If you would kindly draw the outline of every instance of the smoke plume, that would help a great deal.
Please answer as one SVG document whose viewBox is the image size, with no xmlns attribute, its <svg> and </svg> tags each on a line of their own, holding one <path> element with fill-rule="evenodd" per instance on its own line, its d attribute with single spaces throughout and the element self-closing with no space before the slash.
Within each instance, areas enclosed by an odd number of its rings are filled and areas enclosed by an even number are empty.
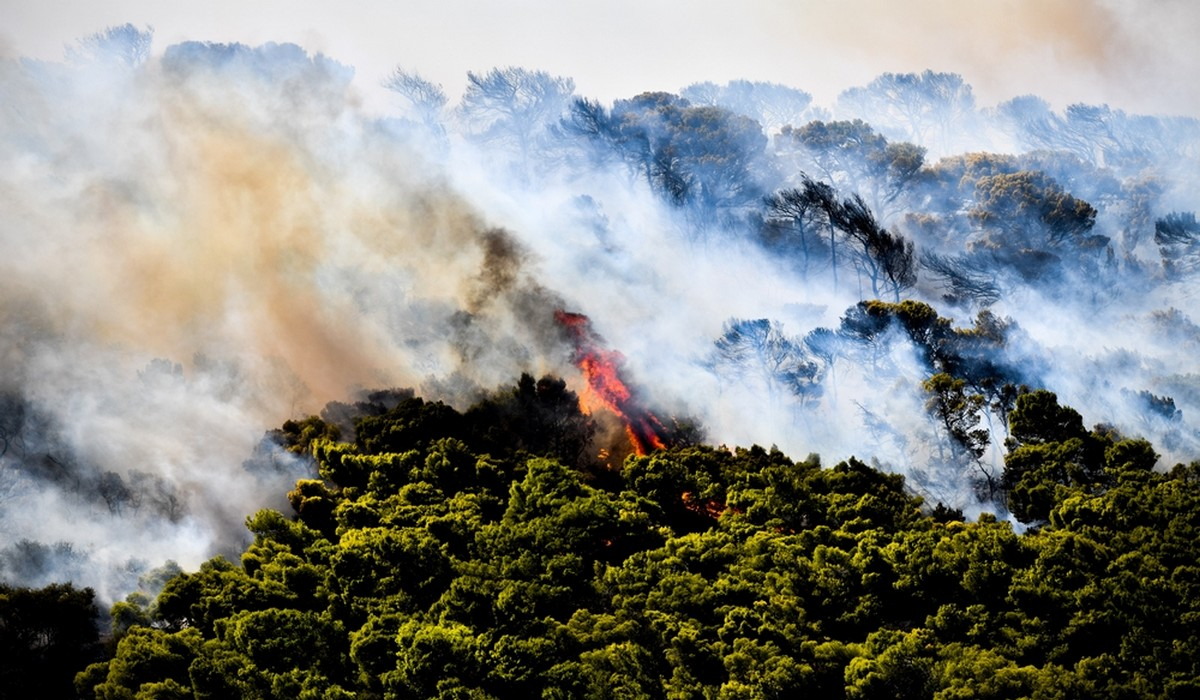
<svg viewBox="0 0 1200 700">
<path fill-rule="evenodd" d="M 241 544 L 243 517 L 261 507 L 285 507 L 279 498 L 306 467 L 280 454 L 274 472 L 245 468 L 265 430 L 375 387 L 409 387 L 458 405 L 525 372 L 559 374 L 582 393 L 578 345 L 563 333 L 561 309 L 588 315 L 588 338 L 604 337 L 658 419 L 696 415 L 716 444 L 774 444 L 795 455 L 818 452 L 831 462 L 855 455 L 906 475 L 928 498 L 978 511 L 977 474 L 999 468 L 1004 439 L 1002 407 L 982 413 L 991 439 L 979 461 L 955 459 L 930 412 L 924 380 L 943 366 L 971 366 L 1014 385 L 1047 386 L 1093 421 L 1159 440 L 1166 462 L 1191 458 L 1197 445 L 1200 382 L 1189 367 L 1200 333 L 1186 309 L 1196 283 L 1163 273 L 1153 220 L 1196 206 L 1197 124 L 1108 112 L 1063 113 L 1031 103 L 978 107 L 968 100 L 924 125 L 856 111 L 868 100 L 807 107 L 810 96 L 775 84 L 687 90 L 694 102 L 657 92 L 606 105 L 570 99 L 571 81 L 515 68 L 486 74 L 510 101 L 482 94 L 448 107 L 440 88 L 416 78 L 394 84 L 419 89 L 384 116 L 364 111 L 348 66 L 293 45 L 177 44 L 151 54 L 148 35 L 126 26 L 97 36 L 66 63 L 0 61 L 0 244 L 0 530 L 11 545 L 0 553 L 0 576 L 28 583 L 73 578 L 118 599 L 145 568 L 174 558 L 186 568 Z M 828 161 L 783 128 L 765 134 L 744 104 L 784 98 L 806 122 L 835 116 L 888 126 L 863 138 L 894 159 L 886 171 Z M 920 333 L 911 319 L 880 321 L 864 306 L 883 278 L 897 298 L 929 302 L 944 318 Z M 816 205 L 787 215 L 764 205 L 770 193 L 809 186 Z M 1076 215 L 1010 202 L 1030 181 Z M 1020 151 L 992 159 L 944 150 L 966 143 Z M 1105 140 L 1070 138 L 1098 122 L 1113 126 Z M 825 190 L 807 179 L 819 166 L 829 175 Z M 954 182 L 994 184 L 959 193 Z M 999 226 L 994 211 L 1021 212 Z"/>
</svg>

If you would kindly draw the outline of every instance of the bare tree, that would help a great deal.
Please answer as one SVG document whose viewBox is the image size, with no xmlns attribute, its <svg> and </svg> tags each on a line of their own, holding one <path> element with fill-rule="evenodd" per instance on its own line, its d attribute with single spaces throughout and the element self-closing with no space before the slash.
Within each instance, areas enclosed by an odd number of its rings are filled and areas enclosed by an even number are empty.
<svg viewBox="0 0 1200 700">
<path fill-rule="evenodd" d="M 148 57 L 153 36 L 153 27 L 146 27 L 143 31 L 128 23 L 123 25 L 111 27 L 78 40 L 76 46 L 68 48 L 67 53 L 69 59 L 78 63 L 114 63 L 129 69 L 142 65 Z"/>
<path fill-rule="evenodd" d="M 874 216 L 860 196 L 853 195 L 830 210 L 829 216 L 835 227 L 843 232 L 849 241 L 854 242 L 852 259 L 856 270 L 870 281 L 872 294 L 879 299 L 883 293 L 890 293 L 897 303 L 903 291 L 912 287 L 916 282 L 915 245 L 900 235 L 891 233 L 879 226 Z"/>
<path fill-rule="evenodd" d="M 822 368 L 808 354 L 802 341 L 785 335 L 780 324 L 766 319 L 745 320 L 731 319 L 725 323 L 724 334 L 714 342 L 715 348 L 709 362 L 712 369 L 732 377 L 745 377 L 761 383 L 771 401 L 775 401 L 781 393 L 789 394 L 803 402 L 819 397 L 821 393 Z"/>
<path fill-rule="evenodd" d="M 524 175 L 528 175 L 529 158 L 569 109 L 575 85 L 572 79 L 552 76 L 544 71 L 533 71 L 521 68 L 510 67 L 493 69 L 485 74 L 467 73 L 468 84 L 457 112 L 473 138 L 512 150 Z"/>
<path fill-rule="evenodd" d="M 942 255 L 927 251 L 920 256 L 920 264 L 938 280 L 949 301 L 960 303 L 964 302 L 979 307 L 987 307 L 999 300 L 1001 296 L 1000 288 L 996 282 L 996 271 L 993 267 L 968 257 L 957 257 Z"/>
<path fill-rule="evenodd" d="M 416 73 L 397 68 L 383 83 L 384 87 L 398 94 L 407 100 L 416 116 L 427 126 L 439 125 L 443 111 L 448 101 L 445 93 L 440 84 L 435 84 Z"/>
</svg>

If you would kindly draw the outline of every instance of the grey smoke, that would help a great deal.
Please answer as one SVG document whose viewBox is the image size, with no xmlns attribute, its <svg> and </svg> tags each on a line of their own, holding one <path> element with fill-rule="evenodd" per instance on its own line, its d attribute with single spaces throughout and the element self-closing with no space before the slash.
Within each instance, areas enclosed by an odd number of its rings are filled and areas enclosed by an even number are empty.
<svg viewBox="0 0 1200 700">
<path fill-rule="evenodd" d="M 689 85 L 681 115 L 720 119 L 736 108 L 770 124 L 771 135 L 752 129 L 727 152 L 684 154 L 698 165 L 744 148 L 756 166 L 735 207 L 722 208 L 701 196 L 672 200 L 631 160 L 629 147 L 569 137 L 575 85 L 567 78 L 514 68 L 472 74 L 465 101 L 451 105 L 440 87 L 399 70 L 395 113 L 379 118 L 360 109 L 348 66 L 290 45 L 245 46 L 185 43 L 147 54 L 136 32 L 111 36 L 64 64 L 9 60 L 0 63 L 0 200 L 4 205 L 0 267 L 0 440 L 0 529 L 9 543 L 2 575 L 31 583 L 74 577 L 110 599 L 122 596 L 139 570 L 173 558 L 189 569 L 216 552 L 237 552 L 244 517 L 258 507 L 275 507 L 305 464 L 283 460 L 273 474 L 244 470 L 264 431 L 371 388 L 408 386 L 459 404 L 524 372 L 560 374 L 580 386 L 552 322 L 556 307 L 586 313 L 655 405 L 699 416 L 716 444 L 774 444 L 797 456 L 818 451 L 829 464 L 853 454 L 904 474 L 930 498 L 977 511 L 969 466 L 932 460 L 936 436 L 919 386 L 928 372 L 911 340 L 894 328 L 864 350 L 827 343 L 847 310 L 870 293 L 869 285 L 848 266 L 835 286 L 818 256 L 805 271 L 755 239 L 757 196 L 797 183 L 774 155 L 780 120 L 862 118 L 892 142 L 927 139 L 926 173 L 961 148 L 1014 151 L 1014 168 L 1036 167 L 1099 209 L 1090 234 L 1110 240 L 1112 259 L 1096 251 L 1095 266 L 1031 283 L 1013 263 L 998 267 L 961 202 L 918 176 L 902 206 L 877 211 L 881 224 L 974 275 L 996 268 L 992 297 L 947 302 L 945 280 L 924 270 L 912 292 L 966 329 L 982 306 L 1019 327 L 996 360 L 1014 368 L 1012 380 L 1050 387 L 1086 418 L 1155 439 L 1167 462 L 1193 458 L 1200 410 L 1200 380 L 1189 364 L 1197 345 L 1194 279 L 1164 279 L 1153 240 L 1153 218 L 1197 207 L 1198 124 L 1111 112 L 1100 122 L 1121 129 L 1106 148 L 1051 158 L 1029 113 L 960 100 L 924 127 L 887 118 L 864 98 L 814 106 L 802 91 L 767 83 Z M 766 328 L 776 354 L 746 354 L 730 340 L 726 359 L 715 360 L 723 335 Z M 1053 110 L 1036 115 L 1057 122 L 1053 135 L 1085 134 L 1096 125 Z M 788 393 L 769 371 L 771 361 L 811 383 L 810 393 Z M 523 91 L 520 109 L 506 108 L 486 92 L 509 84 Z M 645 121 L 646 144 L 666 144 L 671 120 Z M 997 430 L 982 463 L 996 467 L 1003 435 Z M 1179 416 L 1158 409 L 1146 396 L 1171 396 Z M 1137 209 L 1112 192 L 1144 192 Z M 856 194 L 849 180 L 837 183 L 840 198 Z M 629 100 L 598 111 L 633 109 Z"/>
</svg>

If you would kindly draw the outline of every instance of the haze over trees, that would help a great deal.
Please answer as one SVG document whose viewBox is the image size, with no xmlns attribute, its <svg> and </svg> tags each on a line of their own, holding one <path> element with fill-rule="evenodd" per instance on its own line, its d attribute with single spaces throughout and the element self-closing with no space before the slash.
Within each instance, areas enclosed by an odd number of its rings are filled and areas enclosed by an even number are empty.
<svg viewBox="0 0 1200 700">
<path fill-rule="evenodd" d="M 934 72 L 885 74 L 823 106 L 800 88 L 742 80 L 641 93 L 605 104 L 578 94 L 573 79 L 515 65 L 470 72 L 460 99 L 405 67 L 388 77 L 395 112 L 367 115 L 351 90 L 352 68 L 292 45 L 177 44 L 154 56 L 150 33 L 126 25 L 81 40 L 66 64 L 0 63 L 2 186 L 13 213 L 0 226 L 9 254 L 0 263 L 0 625 L 7 643 L 0 687 L 19 689 L 43 675 L 45 697 L 796 697 L 1192 697 L 1200 671 L 1196 624 L 1200 329 L 1190 308 L 1200 267 L 1200 121 L 1075 104 L 1056 112 L 1041 96 L 979 106 L 962 75 Z M 594 395 L 593 376 L 624 372 L 623 389 L 664 434 L 651 441 Z M 588 321 L 587 349 L 562 326 L 564 317 Z"/>
</svg>

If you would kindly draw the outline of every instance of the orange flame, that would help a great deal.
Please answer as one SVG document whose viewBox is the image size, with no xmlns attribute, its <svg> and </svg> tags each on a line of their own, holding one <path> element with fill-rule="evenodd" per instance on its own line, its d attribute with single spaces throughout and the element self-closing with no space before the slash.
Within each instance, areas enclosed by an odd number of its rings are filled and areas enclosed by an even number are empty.
<svg viewBox="0 0 1200 700">
<path fill-rule="evenodd" d="M 603 341 L 591 328 L 590 321 L 586 315 L 557 310 L 555 314 L 556 321 L 567 331 L 574 346 L 573 362 L 583 372 L 588 387 L 580 395 L 580 409 L 589 414 L 599 408 L 607 409 L 621 419 L 635 455 L 644 455 L 652 449 L 665 449 L 666 444 L 661 435 L 667 431 L 658 418 L 640 404 L 620 377 L 620 368 L 624 358 L 619 352 L 605 349 L 601 345 Z"/>
</svg>

